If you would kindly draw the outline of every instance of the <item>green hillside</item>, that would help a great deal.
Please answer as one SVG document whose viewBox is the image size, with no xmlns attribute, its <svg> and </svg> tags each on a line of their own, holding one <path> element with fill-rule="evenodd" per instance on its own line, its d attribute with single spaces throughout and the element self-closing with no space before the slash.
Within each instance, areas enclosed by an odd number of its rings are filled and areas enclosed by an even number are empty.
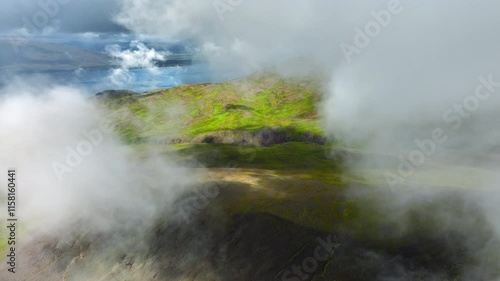
<svg viewBox="0 0 500 281">
<path fill-rule="evenodd" d="M 300 135 L 309 134 L 311 139 L 313 135 L 322 134 L 318 122 L 318 111 L 316 107 L 321 97 L 320 89 L 322 83 L 311 78 L 282 78 L 275 74 L 261 73 L 246 78 L 219 84 L 207 84 L 187 85 L 165 90 L 157 90 L 144 95 L 131 97 L 127 96 L 120 99 L 115 99 L 108 103 L 117 111 L 119 117 L 120 131 L 127 141 L 133 142 L 149 138 L 160 138 L 164 137 L 177 138 L 179 142 L 189 142 L 198 137 L 208 134 L 215 136 L 231 135 L 236 136 L 245 132 L 254 132 L 264 128 L 270 128 L 287 130 L 283 134 L 294 140 L 299 140 Z M 123 115 L 124 110 L 133 113 Z"/>
<path fill-rule="evenodd" d="M 500 241 L 494 236 L 493 227 L 478 207 L 464 197 L 480 179 L 488 178 L 490 171 L 429 162 L 418 168 L 419 182 L 412 182 L 412 190 L 403 184 L 393 189 L 384 188 L 383 169 L 397 171 L 399 156 L 359 147 L 345 147 L 334 139 L 326 138 L 320 126 L 320 106 L 323 86 L 319 80 L 310 78 L 284 77 L 268 71 L 230 82 L 217 84 L 189 85 L 142 94 L 124 91 L 104 91 L 94 99 L 116 122 L 116 130 L 137 161 L 152 155 L 189 168 L 195 182 L 172 202 L 158 208 L 142 227 L 138 227 L 118 210 L 101 214 L 112 219 L 124 231 L 94 232 L 78 222 L 71 231 L 59 234 L 63 243 L 53 243 L 54 239 L 44 238 L 23 254 L 29 261 L 37 260 L 36 270 L 17 280 L 72 280 L 84 271 L 84 280 L 339 280 L 350 281 L 373 280 L 469 280 L 470 269 L 486 264 L 485 280 L 497 280 L 500 275 Z M 315 263 L 315 268 L 307 278 L 288 278 L 294 265 L 303 265 L 317 254 L 318 240 L 331 241 L 329 255 Z M 406 278 L 386 278 L 387 269 L 407 268 Z M 133 186 L 154 195 L 160 186 L 152 186 L 144 182 Z M 369 165 L 368 159 L 380 160 L 387 166 L 367 165 L 354 169 L 359 161 Z M 426 187 L 432 189 L 432 197 L 423 196 L 420 192 Z M 0 253 L 6 249 L 5 240 L 0 242 Z M 114 248 L 112 241 L 125 242 Z M 166 198 L 158 196 L 154 201 L 161 202 Z M 218 192 L 207 195 L 206 190 Z"/>
<path fill-rule="evenodd" d="M 204 225 L 205 220 L 213 221 L 208 228 L 217 234 L 232 225 L 247 225 L 257 220 L 259 225 L 253 234 L 246 235 L 242 242 L 267 248 L 281 241 L 267 241 L 276 233 L 293 236 L 298 235 L 309 242 L 326 233 L 338 235 L 342 254 L 322 264 L 323 268 L 313 280 L 368 280 L 381 272 L 385 262 L 400 261 L 422 269 L 438 263 L 436 270 L 455 280 L 464 273 L 460 269 L 474 265 L 480 258 L 480 252 L 464 252 L 465 240 L 461 235 L 469 232 L 432 215 L 438 208 L 448 215 L 455 214 L 462 217 L 464 210 L 475 219 L 474 228 L 488 234 L 489 226 L 474 208 L 468 210 L 460 195 L 464 188 L 471 188 L 473 179 L 485 176 L 489 171 L 461 168 L 429 162 L 418 169 L 421 186 L 432 186 L 438 195 L 432 200 L 412 203 L 404 215 L 383 207 L 380 202 L 405 195 L 404 184 L 394 190 L 377 188 L 386 185 L 380 166 L 351 170 L 348 165 L 365 158 L 382 159 L 387 165 L 387 169 L 397 173 L 398 157 L 361 148 L 345 148 L 333 139 L 325 138 L 319 122 L 323 86 L 319 80 L 310 78 L 283 77 L 269 71 L 226 83 L 187 85 L 165 90 L 158 90 L 142 95 L 125 94 L 119 97 L 101 99 L 115 116 L 118 130 L 124 141 L 132 145 L 140 156 L 153 151 L 178 163 L 201 169 L 207 174 L 199 185 L 213 184 L 219 187 L 220 193 L 202 210 L 195 208 L 191 223 Z M 277 246 L 265 257 L 250 257 L 244 263 L 259 264 L 263 260 L 271 262 L 281 248 Z M 298 252 L 285 255 L 283 259 L 305 256 L 304 247 L 296 244 Z M 402 231 L 401 217 L 412 224 L 409 229 Z M 450 236 L 458 242 L 449 247 L 445 242 Z M 377 252 L 380 256 L 362 256 L 367 252 Z M 415 280 L 427 280 L 429 276 L 417 275 Z M 490 239 L 476 234 L 472 239 Z M 228 239 L 232 241 L 238 234 L 231 233 Z M 167 227 L 159 223 L 158 228 L 166 231 Z M 267 221 L 271 221 L 269 228 L 263 227 Z M 408 256 L 400 256 L 402 248 Z M 163 251 L 169 247 L 158 246 Z"/>
</svg>

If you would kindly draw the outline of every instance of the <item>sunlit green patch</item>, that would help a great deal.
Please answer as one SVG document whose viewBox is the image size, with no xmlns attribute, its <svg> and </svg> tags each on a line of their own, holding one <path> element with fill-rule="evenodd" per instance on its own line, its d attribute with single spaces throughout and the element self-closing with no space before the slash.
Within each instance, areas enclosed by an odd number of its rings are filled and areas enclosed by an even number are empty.
<svg viewBox="0 0 500 281">
<path fill-rule="evenodd" d="M 288 127 L 293 126 L 298 133 L 311 133 L 318 134 L 322 132 L 319 123 L 317 104 L 321 97 L 321 83 L 313 78 L 283 78 L 275 74 L 258 74 L 239 80 L 218 84 L 209 84 L 187 85 L 165 90 L 158 90 L 139 96 L 106 101 L 107 106 L 116 111 L 128 111 L 129 114 L 117 114 L 118 131 L 126 142 L 134 142 L 149 137 L 170 136 L 175 135 L 188 139 L 204 133 L 226 130 L 255 130 L 267 127 Z"/>
</svg>

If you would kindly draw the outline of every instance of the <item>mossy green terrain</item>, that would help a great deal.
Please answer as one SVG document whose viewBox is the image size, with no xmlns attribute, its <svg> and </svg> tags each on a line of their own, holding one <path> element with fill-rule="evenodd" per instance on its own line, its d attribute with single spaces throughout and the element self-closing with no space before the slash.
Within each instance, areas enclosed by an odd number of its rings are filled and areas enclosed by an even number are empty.
<svg viewBox="0 0 500 281">
<path fill-rule="evenodd" d="M 283 78 L 275 74 L 265 73 L 226 83 L 187 85 L 165 90 L 159 90 L 137 97 L 127 97 L 109 102 L 117 111 L 119 126 L 121 132 L 126 140 L 133 142 L 140 139 L 169 136 L 174 136 L 184 139 L 189 139 L 204 133 L 233 130 L 246 131 L 256 130 L 266 127 L 293 127 L 297 133 L 321 133 L 321 129 L 318 123 L 318 103 L 321 98 L 321 83 L 313 78 Z"/>
<path fill-rule="evenodd" d="M 323 85 L 319 80 L 309 77 L 283 77 L 273 72 L 261 72 L 239 80 L 216 84 L 186 85 L 170 89 L 161 89 L 143 95 L 104 100 L 107 106 L 116 117 L 117 127 L 124 140 L 133 145 L 138 152 L 152 149 L 178 162 L 207 168 L 214 181 L 229 182 L 228 199 L 223 195 L 218 198 L 219 204 L 235 215 L 241 212 L 267 212 L 307 226 L 323 230 L 332 230 L 346 219 L 353 222 L 359 205 L 368 203 L 345 198 L 343 192 L 348 186 L 368 190 L 378 185 L 386 185 L 381 168 L 366 168 L 357 170 L 355 174 L 346 169 L 346 159 L 354 160 L 365 156 L 386 158 L 385 162 L 391 163 L 387 170 L 398 168 L 398 156 L 368 151 L 360 147 L 344 147 L 330 139 L 324 144 L 300 141 L 299 135 L 308 133 L 321 135 L 319 104 L 322 98 Z M 287 132 L 293 135 L 287 141 L 269 146 L 215 143 L 203 143 L 195 140 L 197 136 L 221 132 L 234 131 L 235 135 L 273 127 L 282 129 L 293 128 Z M 432 163 L 426 163 L 420 169 L 433 171 L 424 175 L 422 184 L 442 187 L 463 188 L 464 181 L 456 177 L 441 177 L 454 169 L 447 167 L 440 168 Z M 332 216 L 336 222 L 332 224 Z"/>
<path fill-rule="evenodd" d="M 136 97 L 125 97 L 120 99 L 106 100 L 107 105 L 117 116 L 118 129 L 125 140 L 133 144 L 137 151 L 148 150 L 153 146 L 155 150 L 180 163 L 201 166 L 208 169 L 209 178 L 227 187 L 217 199 L 217 205 L 233 215 L 251 212 L 266 212 L 312 228 L 330 230 L 339 222 L 353 213 L 354 203 L 339 196 L 348 185 L 365 183 L 364 179 L 349 173 L 344 166 L 344 157 L 348 154 L 354 157 L 359 153 L 338 147 L 332 139 L 323 144 L 300 141 L 300 134 L 312 134 L 321 135 L 319 104 L 321 100 L 323 84 L 319 80 L 309 77 L 284 77 L 272 72 L 264 72 L 226 83 L 189 85 L 163 90 L 158 90 Z M 232 131 L 237 133 L 257 131 L 263 128 L 275 128 L 287 130 L 290 140 L 270 146 L 234 145 L 219 143 L 202 143 L 190 141 L 201 135 Z M 145 140 L 177 138 L 177 144 L 153 144 Z"/>
<path fill-rule="evenodd" d="M 489 256 L 489 280 L 496 280 L 500 273 L 499 262 L 500 242 L 493 235 L 492 227 L 478 207 L 464 199 L 463 194 L 475 181 L 495 174 L 487 170 L 453 167 L 428 161 L 418 169 L 420 184 L 433 188 L 431 198 L 404 190 L 404 185 L 395 190 L 385 189 L 384 171 L 397 172 L 399 156 L 358 147 L 347 147 L 325 137 L 319 123 L 323 84 L 317 79 L 306 77 L 285 78 L 274 73 L 266 72 L 226 83 L 190 85 L 155 91 L 141 95 L 127 94 L 97 98 L 98 103 L 115 121 L 115 127 L 124 142 L 132 148 L 130 157 L 139 159 L 154 155 L 190 169 L 195 183 L 164 210 L 159 210 L 150 227 L 138 230 L 148 251 L 137 253 L 127 247 L 113 250 L 98 267 L 104 278 L 142 280 L 149 274 L 152 280 L 179 280 L 180 276 L 199 275 L 202 279 L 189 278 L 185 280 L 282 280 L 287 269 L 312 257 L 318 244 L 318 238 L 333 240 L 337 247 L 328 259 L 318 264 L 318 268 L 308 280 L 388 280 L 386 274 L 396 268 L 408 268 L 412 278 L 390 280 L 437 280 L 430 277 L 442 276 L 441 280 L 462 280 L 469 268 L 484 262 L 483 255 Z M 70 240 L 75 244 L 55 243 L 39 249 L 40 253 L 48 254 L 43 268 L 35 273 L 66 277 L 86 267 L 94 269 L 93 252 L 98 253 L 116 233 L 90 234 L 83 230 Z M 386 165 L 371 165 L 367 160 L 357 169 L 351 169 L 359 159 L 377 159 Z M 217 186 L 217 194 L 208 198 L 200 194 L 209 185 Z M 136 244 L 136 231 L 124 231 L 123 236 Z M 406 201 L 391 202 L 414 194 L 419 198 Z M 463 219 L 470 220 L 468 224 L 456 223 Z M 0 253 L 6 248 L 0 242 Z M 215 275 L 207 279 L 212 269 Z M 71 238 L 73 233 L 61 237 Z"/>
</svg>

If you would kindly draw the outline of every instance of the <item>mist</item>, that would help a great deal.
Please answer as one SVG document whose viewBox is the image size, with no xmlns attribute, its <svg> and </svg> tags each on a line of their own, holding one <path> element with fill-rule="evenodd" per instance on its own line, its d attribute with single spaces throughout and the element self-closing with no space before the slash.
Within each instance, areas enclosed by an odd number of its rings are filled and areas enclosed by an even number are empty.
<svg viewBox="0 0 500 281">
<path fill-rule="evenodd" d="M 167 1 L 163 2 L 123 0 L 121 12 L 115 17 L 116 21 L 134 32 L 168 40 L 192 40 L 198 43 L 200 53 L 206 57 L 216 71 L 222 69 L 236 69 L 251 72 L 273 65 L 305 57 L 329 76 L 321 105 L 323 127 L 331 137 L 346 146 L 357 147 L 362 144 L 363 149 L 381 154 L 352 161 L 349 168 L 355 173 L 370 173 L 370 180 L 378 180 L 380 193 L 372 196 L 379 209 L 388 205 L 391 211 L 383 214 L 389 220 L 396 218 L 401 227 L 409 223 L 408 218 L 395 215 L 408 212 L 411 206 L 419 202 L 440 201 L 444 187 L 459 185 L 467 191 L 459 192 L 463 205 L 458 213 L 444 207 L 429 215 L 441 217 L 445 223 L 465 229 L 474 228 L 469 219 L 476 216 L 465 211 L 470 205 L 493 226 L 497 238 L 500 228 L 497 204 L 499 159 L 493 154 L 498 152 L 499 134 L 495 123 L 499 120 L 500 58 L 496 53 L 500 46 L 500 41 L 493 34 L 500 24 L 500 19 L 496 14 L 500 4 L 490 1 L 365 1 L 353 3 L 345 1 Z M 436 171 L 449 175 L 439 188 L 431 188 Z M 487 280 L 479 272 L 495 271 L 490 266 L 469 271 L 474 280 Z M 465 241 L 474 250 L 472 239 Z M 455 222 L 454 214 L 461 218 Z M 490 259 L 487 254 L 483 261 Z"/>
<path fill-rule="evenodd" d="M 19 192 L 18 205 L 20 224 L 29 234 L 22 238 L 22 244 L 35 243 L 43 239 L 50 241 L 56 240 L 57 249 L 75 249 L 82 246 L 81 237 L 93 237 L 100 248 L 94 252 L 92 263 L 86 268 L 80 269 L 73 280 L 89 280 L 105 274 L 109 269 L 99 267 L 99 263 L 116 258 L 121 252 L 136 255 L 145 255 L 149 249 L 145 239 L 159 214 L 174 212 L 173 204 L 202 174 L 202 170 L 193 171 L 151 151 L 145 152 L 138 156 L 133 147 L 125 145 L 116 131 L 116 116 L 103 109 L 101 104 L 82 89 L 59 86 L 43 79 L 26 86 L 19 78 L 0 90 L 0 118 L 2 125 L 0 152 L 0 165 L 2 169 L 17 168 Z M 35 268 L 28 254 L 20 255 L 20 262 L 27 266 L 18 270 L 21 278 Z"/>
<path fill-rule="evenodd" d="M 475 264 L 457 269 L 465 280 L 499 280 L 498 254 L 500 235 L 498 171 L 500 167 L 498 122 L 500 101 L 500 57 L 496 55 L 500 42 L 494 35 L 500 23 L 497 13 L 500 3 L 485 0 L 473 2 L 447 0 L 438 2 L 401 0 L 375 1 L 288 1 L 121 0 L 106 2 L 100 13 L 84 19 L 65 12 L 62 19 L 46 26 L 47 32 L 114 32 L 131 31 L 139 38 L 172 43 L 192 42 L 196 54 L 203 57 L 215 72 L 251 73 L 274 66 L 285 75 L 319 75 L 324 87 L 319 108 L 322 126 L 331 141 L 337 145 L 367 153 L 346 162 L 348 171 L 377 187 L 371 188 L 354 184 L 345 192 L 348 197 L 364 199 L 361 214 L 369 214 L 377 226 L 381 225 L 380 236 L 372 237 L 374 241 L 415 239 L 404 254 L 395 258 L 383 251 L 366 250 L 361 256 L 378 257 L 383 272 L 372 280 L 410 280 L 422 276 L 429 280 L 442 280 L 449 277 L 427 261 L 418 261 L 429 268 L 414 268 L 411 253 L 422 243 L 427 243 L 454 261 Z M 175 212 L 176 204 L 205 171 L 174 162 L 165 154 L 148 151 L 139 157 L 133 147 L 125 144 L 116 130 L 116 116 L 106 110 L 83 89 L 59 86 L 47 81 L 23 81 L 14 79 L 0 90 L 0 165 L 3 170 L 19 166 L 19 185 L 22 190 L 20 217 L 34 229 L 25 240 L 36 241 L 45 235 L 66 239 L 64 232 L 71 228 L 103 238 L 94 253 L 95 262 L 80 270 L 74 280 L 91 280 L 100 273 L 99 261 L 110 257 L 115 259 L 128 249 L 145 260 L 143 271 L 154 271 L 155 262 L 147 259 L 151 245 L 139 242 L 150 238 L 145 230 L 162 232 L 155 228 L 158 217 Z M 118 88 L 126 87 L 135 81 L 129 68 L 144 67 L 155 73 L 154 61 L 167 55 L 134 41 L 127 51 L 111 45 L 106 51 L 120 66 L 110 72 L 109 81 Z M 189 258 L 195 255 L 205 240 L 186 235 L 185 240 L 195 240 L 191 246 L 183 248 Z M 162 245 L 177 245 L 158 234 L 162 250 L 177 251 Z M 167 110 L 173 115 L 182 115 L 188 109 L 175 107 Z M 203 234 L 203 227 L 186 229 L 187 234 Z M 3 26 L 11 29 L 15 20 L 10 15 Z M 72 237 L 73 245 L 80 245 L 77 238 Z M 91 4 L 85 4 L 85 10 L 94 8 Z M 137 117 L 135 127 L 143 126 Z M 129 112 L 115 112 L 127 116 Z"/>
</svg>

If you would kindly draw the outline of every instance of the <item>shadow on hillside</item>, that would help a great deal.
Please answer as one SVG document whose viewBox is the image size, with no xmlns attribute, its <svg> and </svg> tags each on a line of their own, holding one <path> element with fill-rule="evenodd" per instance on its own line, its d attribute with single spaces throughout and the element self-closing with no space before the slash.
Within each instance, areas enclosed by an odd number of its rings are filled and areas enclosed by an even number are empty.
<svg viewBox="0 0 500 281">
<path fill-rule="evenodd" d="M 166 155 L 172 157 L 180 157 L 179 162 L 191 166 L 197 163 L 208 168 L 250 168 L 280 170 L 313 170 L 317 172 L 342 172 L 345 164 L 345 158 L 348 152 L 342 151 L 332 154 L 332 148 L 328 146 L 324 146 L 307 143 L 294 142 L 267 147 L 237 146 L 222 144 L 194 144 L 179 148 L 175 153 L 165 152 Z"/>
<path fill-rule="evenodd" d="M 200 134 L 191 140 L 192 143 L 213 143 L 228 144 L 242 146 L 270 146 L 292 142 L 301 142 L 314 143 L 322 145 L 326 143 L 327 139 L 323 135 L 311 132 L 311 131 L 304 132 L 299 130 L 295 127 L 291 126 L 292 127 L 264 127 L 259 129 L 244 127 L 228 130 L 221 130 Z"/>
<path fill-rule="evenodd" d="M 225 107 L 226 111 L 233 110 L 241 110 L 253 112 L 256 111 L 254 108 L 243 105 L 233 104 L 227 104 L 223 107 Z"/>
<path fill-rule="evenodd" d="M 344 280 L 351 281 L 374 280 L 496 280 L 500 275 L 497 252 L 500 248 L 500 243 L 494 236 L 490 224 L 485 221 L 484 216 L 477 207 L 471 206 L 457 194 L 450 196 L 446 195 L 424 204 L 411 204 L 403 216 L 409 227 L 406 232 L 384 226 L 384 218 L 378 218 L 376 224 L 367 225 L 363 237 L 353 233 L 353 229 L 340 228 L 332 234 L 301 226 L 270 214 L 252 212 L 229 215 L 216 208 L 199 214 L 188 224 L 175 224 L 159 225 L 151 244 L 151 254 L 157 262 L 157 270 L 162 273 L 162 280 L 221 280 L 225 281 L 282 280 Z M 445 217 L 455 215 L 469 222 L 461 226 L 452 225 Z M 431 218 L 432 211 L 445 206 L 444 212 Z M 373 214 L 362 213 L 361 216 L 369 217 Z"/>
<path fill-rule="evenodd" d="M 123 228 L 100 232 L 89 232 L 88 225 L 83 222 L 76 224 L 74 229 L 66 227 L 56 235 L 33 242 L 26 241 L 23 247 L 29 248 L 29 252 L 22 252 L 36 270 L 27 275 L 13 280 L 74 280 L 87 274 L 92 277 L 96 269 L 106 274 L 82 280 L 188 280 L 197 281 L 314 280 L 374 281 L 399 280 L 496 280 L 500 277 L 500 243 L 492 225 L 487 219 L 481 206 L 467 199 L 465 192 L 447 192 L 407 203 L 403 209 L 386 208 L 385 201 L 378 201 L 377 196 L 394 199 L 395 195 L 370 191 L 365 201 L 357 200 L 358 210 L 351 220 L 327 232 L 301 225 L 271 214 L 254 210 L 232 212 L 223 206 L 232 202 L 233 196 L 222 193 L 196 212 L 188 222 L 171 218 L 171 209 L 178 209 L 185 201 L 179 200 L 158 216 L 151 225 L 133 221 L 126 217 L 102 213 L 115 218 L 115 223 Z M 226 182 L 231 193 L 234 188 L 250 193 L 251 187 L 242 183 Z M 46 265 L 39 270 L 41 263 Z"/>
</svg>

